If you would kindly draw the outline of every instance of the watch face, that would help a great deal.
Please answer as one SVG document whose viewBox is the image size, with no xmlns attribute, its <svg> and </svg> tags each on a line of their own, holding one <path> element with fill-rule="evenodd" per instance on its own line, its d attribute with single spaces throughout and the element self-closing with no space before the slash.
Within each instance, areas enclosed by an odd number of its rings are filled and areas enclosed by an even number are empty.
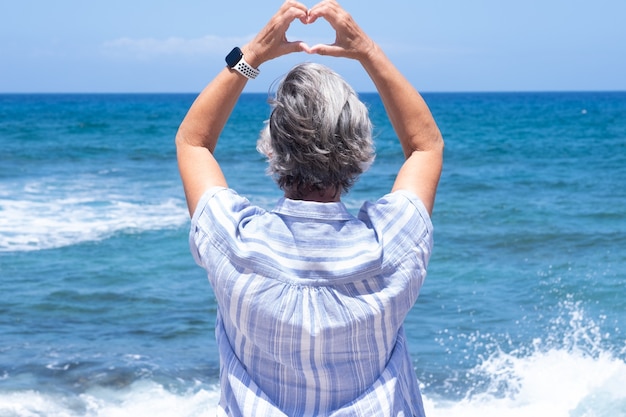
<svg viewBox="0 0 626 417">
<path fill-rule="evenodd" d="M 232 68 L 233 67 L 240 61 L 243 55 L 242 51 L 239 47 L 235 47 L 226 57 L 225 59 L 228 66 Z"/>
</svg>

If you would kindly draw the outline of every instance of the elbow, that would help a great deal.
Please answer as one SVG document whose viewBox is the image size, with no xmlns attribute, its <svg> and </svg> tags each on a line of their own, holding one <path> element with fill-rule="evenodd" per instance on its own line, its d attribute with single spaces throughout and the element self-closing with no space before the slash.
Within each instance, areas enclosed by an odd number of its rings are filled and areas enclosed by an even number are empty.
<svg viewBox="0 0 626 417">
<path fill-rule="evenodd" d="M 438 126 L 434 120 L 430 124 L 429 129 L 430 131 L 431 143 L 434 149 L 439 149 L 443 151 L 444 145 L 444 140 L 441 132 Z"/>
<path fill-rule="evenodd" d="M 424 141 L 424 150 L 443 154 L 445 144 L 442 133 L 436 123 L 433 121 L 426 131 L 428 139 Z"/>
<path fill-rule="evenodd" d="M 413 141 L 415 144 L 410 153 L 413 151 L 423 151 L 437 153 L 443 153 L 444 147 L 445 145 L 443 137 L 439 129 L 436 125 L 433 125 L 432 128 L 423 133 L 420 138 Z"/>
<path fill-rule="evenodd" d="M 217 136 L 212 135 L 202 131 L 197 130 L 196 126 L 188 125 L 183 121 L 178 130 L 175 137 L 175 144 L 177 149 L 180 149 L 184 147 L 201 148 L 206 148 L 213 154 L 217 140 Z"/>
<path fill-rule="evenodd" d="M 178 148 L 182 145 L 186 143 L 186 141 L 184 138 L 184 136 L 180 129 L 180 127 L 175 136 L 174 143 L 175 141 L 175 146 Z"/>
<path fill-rule="evenodd" d="M 184 146 L 193 145 L 193 143 L 190 139 L 190 135 L 189 134 L 183 125 L 181 125 L 178 130 L 175 136 L 175 140 L 174 140 L 176 148 L 179 149 Z"/>
<path fill-rule="evenodd" d="M 437 128 L 437 133 L 434 139 L 434 145 L 433 143 L 434 148 L 442 153 L 443 153 L 445 146 L 445 142 L 441 133 Z"/>
</svg>

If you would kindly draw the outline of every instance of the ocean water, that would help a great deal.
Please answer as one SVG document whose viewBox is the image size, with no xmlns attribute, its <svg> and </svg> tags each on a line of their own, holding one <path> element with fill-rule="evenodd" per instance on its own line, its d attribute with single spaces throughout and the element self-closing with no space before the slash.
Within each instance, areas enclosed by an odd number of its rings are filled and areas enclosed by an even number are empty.
<svg viewBox="0 0 626 417">
<path fill-rule="evenodd" d="M 445 164 L 433 217 L 436 244 L 425 286 L 405 325 L 429 417 L 481 416 L 618 417 L 626 415 L 626 93 L 528 93 L 472 94 L 425 94 L 446 140 Z M 217 348 L 214 339 L 215 301 L 204 272 L 193 263 L 187 244 L 189 222 L 175 160 L 174 135 L 194 95 L 0 95 L 0 417 L 29 416 L 213 416 L 219 396 Z M 264 173 L 265 161 L 255 150 L 256 137 L 269 113 L 265 94 L 244 94 L 240 100 L 218 145 L 217 154 L 230 185 L 258 205 L 270 208 L 281 193 Z M 389 191 L 403 156 L 377 94 L 363 94 L 376 128 L 377 160 L 344 199 L 351 211 Z"/>
</svg>

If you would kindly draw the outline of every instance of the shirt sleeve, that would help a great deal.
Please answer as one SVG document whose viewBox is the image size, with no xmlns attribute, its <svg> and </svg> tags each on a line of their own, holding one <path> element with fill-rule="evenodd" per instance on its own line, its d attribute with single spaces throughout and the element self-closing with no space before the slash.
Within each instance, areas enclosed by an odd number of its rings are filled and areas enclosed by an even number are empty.
<svg viewBox="0 0 626 417">
<path fill-rule="evenodd" d="M 191 253 L 196 263 L 200 266 L 204 267 L 204 265 L 201 254 L 201 247 L 205 247 L 208 242 L 208 238 L 206 236 L 206 230 L 200 226 L 202 222 L 201 218 L 207 215 L 207 207 L 210 200 L 219 192 L 227 189 L 223 187 L 212 187 L 205 192 L 199 201 L 191 221 L 191 226 L 189 236 L 189 242 Z"/>
<path fill-rule="evenodd" d="M 247 198 L 241 196 L 234 190 L 222 187 L 215 187 L 208 190 L 200 199 L 191 222 L 189 241 L 192 255 L 197 264 L 208 270 L 212 267 L 215 262 L 221 258 L 220 254 L 229 257 L 232 253 L 232 248 L 237 247 L 247 223 L 258 215 L 265 213 L 263 209 L 252 205 Z"/>
<path fill-rule="evenodd" d="M 402 197 L 406 198 L 411 205 L 417 210 L 417 213 L 423 222 L 424 227 L 426 233 L 432 235 L 434 229 L 431 218 L 425 206 L 421 200 L 414 194 L 405 190 L 398 190 L 388 195 L 393 196 Z"/>
<path fill-rule="evenodd" d="M 422 202 L 412 193 L 401 190 L 386 195 L 374 203 L 364 203 L 358 217 L 376 231 L 377 238 L 384 249 L 384 255 L 383 260 L 384 268 L 397 271 L 409 281 L 405 283 L 417 293 L 424 281 L 433 246 L 433 226 L 429 214 Z"/>
</svg>

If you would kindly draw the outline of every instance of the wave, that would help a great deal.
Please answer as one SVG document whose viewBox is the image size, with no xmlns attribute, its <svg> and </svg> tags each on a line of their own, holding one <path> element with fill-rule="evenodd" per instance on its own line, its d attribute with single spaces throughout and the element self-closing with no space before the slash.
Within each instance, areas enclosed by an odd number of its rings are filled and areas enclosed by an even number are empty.
<svg viewBox="0 0 626 417">
<path fill-rule="evenodd" d="M 216 408 L 219 397 L 219 391 L 215 388 L 203 388 L 180 393 L 171 392 L 158 383 L 151 381 L 139 381 L 122 390 L 117 390 L 109 388 L 96 388 L 78 396 L 52 395 L 43 394 L 32 390 L 0 394 L 0 416 L 5 417 L 28 417 L 32 416 L 65 417 L 169 417 L 173 416 L 190 417 L 212 417 L 216 415 Z"/>
<path fill-rule="evenodd" d="M 106 239 L 120 232 L 134 233 L 180 227 L 188 222 L 188 214 L 183 200 L 174 198 L 154 198 L 141 200 L 141 196 L 130 192 L 124 194 L 117 190 L 111 190 L 109 185 L 102 183 L 80 188 L 70 185 L 54 185 L 29 184 L 23 187 L 24 192 L 16 198 L 16 193 L 0 193 L 0 252 L 18 252 L 51 249 Z"/>
<path fill-rule="evenodd" d="M 472 372 L 488 374 L 491 379 L 487 388 L 476 392 L 472 388 L 462 400 L 449 401 L 444 398 L 425 397 L 425 408 L 428 416 L 445 417 L 538 416 L 557 417 L 626 417 L 626 363 L 610 354 L 605 352 L 596 357 L 590 357 L 581 352 L 572 352 L 560 349 L 553 349 L 543 352 L 537 352 L 529 357 L 520 357 L 502 352 L 496 353 Z"/>
<path fill-rule="evenodd" d="M 507 351 L 497 348 L 472 369 L 461 376 L 471 382 L 464 396 L 452 398 L 430 392 L 427 386 L 422 389 L 427 417 L 520 417 L 524 416 L 555 417 L 626 417 L 626 362 L 622 359 L 626 351 L 626 346 L 609 346 L 609 335 L 600 333 L 600 327 L 586 317 L 580 303 L 568 301 L 560 306 L 565 310 L 563 316 L 555 321 L 558 337 L 551 335 L 544 339 L 536 338 L 530 346 Z M 51 417 L 104 417 L 131 416 L 168 417 L 172 416 L 189 417 L 215 416 L 220 387 L 196 381 L 188 382 L 178 380 L 166 385 L 156 380 L 138 380 L 124 387 L 93 386 L 81 393 L 48 394 L 32 390 L 0 391 L 0 415 L 4 417 L 21 417 L 45 415 Z"/>
<path fill-rule="evenodd" d="M 569 299 L 558 304 L 562 314 L 553 320 L 546 337 L 533 339 L 531 345 L 507 350 L 494 341 L 491 353 L 485 356 L 480 363 L 463 375 L 452 378 L 457 381 L 462 378 L 473 382 L 460 399 L 449 400 L 444 397 L 426 395 L 425 406 L 428 416 L 445 417 L 537 416 L 558 417 L 626 417 L 626 363 L 624 359 L 626 344 L 616 346 L 620 329 L 615 329 L 615 335 L 602 332 L 599 324 L 587 317 L 580 301 L 576 302 Z"/>
<path fill-rule="evenodd" d="M 492 373 L 496 385 L 506 383 L 512 390 L 504 395 L 489 390 L 479 394 L 474 393 L 461 400 L 452 401 L 423 394 L 427 417 L 524 417 L 528 416 L 565 417 L 626 417 L 626 363 L 610 355 L 602 355 L 596 358 L 587 357 L 578 353 L 555 349 L 524 358 L 503 354 L 494 356 L 481 365 L 481 371 Z M 219 387 L 202 387 L 179 393 L 170 391 L 155 381 L 138 381 L 124 389 L 96 388 L 76 396 L 48 395 L 33 390 L 8 393 L 0 393 L 0 414 L 4 417 L 21 417 L 45 415 L 51 417 L 115 417 L 119 416 L 152 417 L 194 417 L 215 416 L 219 395 Z"/>
</svg>

